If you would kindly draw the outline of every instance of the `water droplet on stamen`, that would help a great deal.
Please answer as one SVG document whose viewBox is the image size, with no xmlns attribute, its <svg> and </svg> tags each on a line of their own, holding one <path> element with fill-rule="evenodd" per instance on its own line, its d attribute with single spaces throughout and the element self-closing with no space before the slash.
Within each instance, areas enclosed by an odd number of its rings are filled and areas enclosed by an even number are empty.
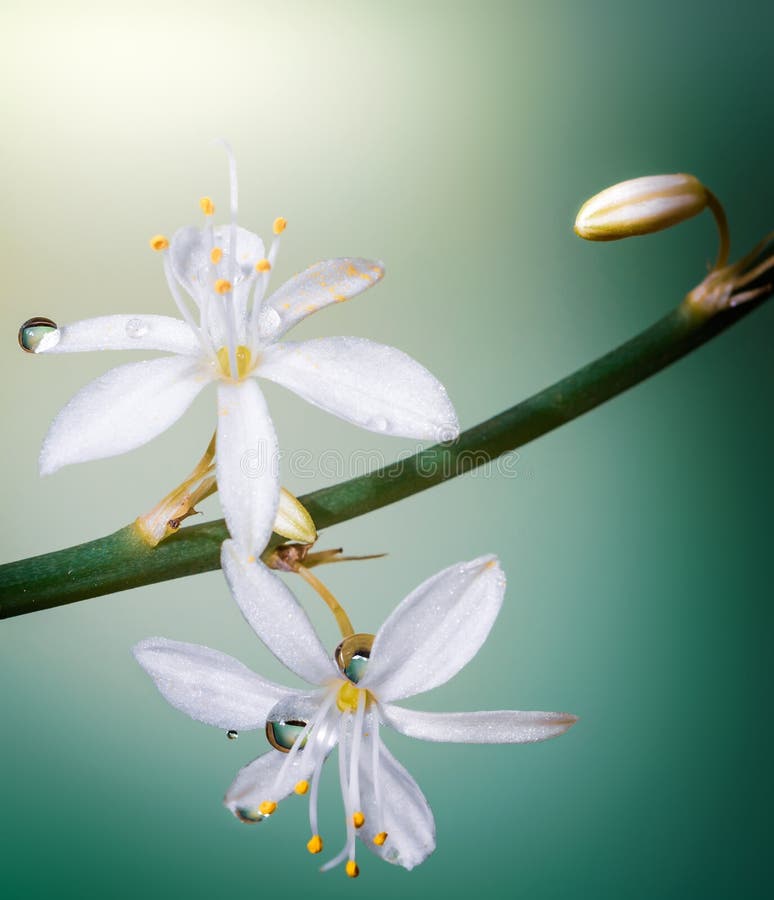
<svg viewBox="0 0 774 900">
<path fill-rule="evenodd" d="M 141 337 L 148 333 L 149 329 L 148 325 L 139 318 L 131 318 L 126 322 L 125 330 L 128 337 L 136 339 Z"/>
<path fill-rule="evenodd" d="M 226 734 L 228 740 L 233 741 L 238 739 L 238 731 L 234 730 L 228 730 Z"/>
<path fill-rule="evenodd" d="M 35 353 L 50 349 L 58 343 L 60 337 L 58 327 L 53 320 L 43 317 L 34 317 L 23 323 L 18 332 L 18 341 L 21 348 L 27 353 Z"/>
</svg>

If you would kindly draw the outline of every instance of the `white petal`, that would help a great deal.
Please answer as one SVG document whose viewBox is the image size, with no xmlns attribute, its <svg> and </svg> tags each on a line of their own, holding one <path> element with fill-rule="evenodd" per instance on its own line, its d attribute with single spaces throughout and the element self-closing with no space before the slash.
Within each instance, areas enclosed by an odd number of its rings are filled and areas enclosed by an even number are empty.
<svg viewBox="0 0 774 900">
<path fill-rule="evenodd" d="M 389 752 L 384 744 L 380 742 L 378 775 L 382 794 L 382 819 L 377 816 L 369 740 L 365 740 L 362 750 L 360 765 L 360 800 L 365 822 L 357 834 L 371 850 L 387 862 L 402 866 L 409 870 L 423 862 L 435 850 L 435 825 L 432 812 L 421 790 L 411 776 Z M 374 836 L 383 830 L 388 834 L 386 842 L 380 847 L 373 843 Z"/>
<path fill-rule="evenodd" d="M 226 540 L 222 547 L 221 564 L 232 593 L 247 621 L 272 653 L 290 669 L 311 684 L 322 684 L 337 676 L 338 672 L 331 658 L 324 649 L 308 617 L 286 585 L 262 563 L 248 560 L 248 555 L 234 540 Z"/>
<path fill-rule="evenodd" d="M 124 365 L 111 370 L 89 384 L 71 399 L 54 420 L 45 439 L 40 458 L 40 474 L 49 474 L 68 464 L 118 455 L 145 444 L 172 425 L 186 410 L 211 377 L 199 360 L 180 355 Z"/>
<path fill-rule="evenodd" d="M 276 434 L 262 393 L 254 380 L 247 380 L 236 383 L 221 381 L 218 385 L 218 420 L 216 450 L 216 475 L 220 500 L 227 526 L 232 537 L 253 554 L 259 555 L 267 544 L 272 532 L 279 500 L 278 448 Z"/>
<path fill-rule="evenodd" d="M 435 713 L 415 711 L 392 705 L 381 704 L 380 709 L 384 723 L 407 736 L 428 741 L 490 744 L 499 743 L 530 743 L 544 740 L 561 735 L 577 721 L 577 717 L 568 713 L 531 711 L 493 711 L 450 713 Z"/>
<path fill-rule="evenodd" d="M 195 357 L 201 353 L 201 346 L 196 335 L 189 325 L 181 319 L 156 315 L 125 315 L 121 314 L 97 317 L 59 326 L 57 342 L 49 344 L 44 342 L 37 352 L 48 354 L 109 350 L 156 350 Z"/>
<path fill-rule="evenodd" d="M 450 440 L 457 436 L 459 429 L 456 414 L 444 388 L 430 372 L 400 350 L 356 337 L 331 337 L 296 343 L 275 344 L 264 351 L 255 373 L 288 388 L 311 403 L 352 423 L 376 432 L 424 440 Z"/>
<path fill-rule="evenodd" d="M 329 305 L 347 300 L 357 295 L 382 279 L 384 275 L 384 265 L 379 261 L 356 258 L 344 258 L 321 261 L 293 277 L 267 299 L 266 305 L 274 310 L 281 318 L 277 330 L 277 336 L 284 333 L 307 316 Z"/>
<path fill-rule="evenodd" d="M 376 634 L 366 672 L 358 686 L 369 689 L 383 702 L 408 697 L 444 683 L 459 671 L 478 651 L 485 640 L 500 609 L 505 589 L 505 577 L 495 557 L 484 556 L 469 562 L 456 564 L 434 575 L 411 593 L 393 612 Z"/>
<path fill-rule="evenodd" d="M 272 749 L 240 770 L 224 797 L 224 804 L 241 821 L 261 821 L 260 804 L 265 801 L 272 801 L 278 803 L 290 794 L 298 781 L 307 780 L 311 777 L 314 760 L 305 756 L 303 750 L 295 754 L 279 781 L 276 781 L 287 758 L 286 753 Z"/>
<path fill-rule="evenodd" d="M 265 680 L 232 657 L 207 647 L 157 637 L 146 639 L 132 648 L 136 660 L 151 677 L 159 691 L 170 704 L 196 720 L 225 729 L 250 730 L 264 727 L 268 714 L 278 701 L 297 692 Z"/>
</svg>

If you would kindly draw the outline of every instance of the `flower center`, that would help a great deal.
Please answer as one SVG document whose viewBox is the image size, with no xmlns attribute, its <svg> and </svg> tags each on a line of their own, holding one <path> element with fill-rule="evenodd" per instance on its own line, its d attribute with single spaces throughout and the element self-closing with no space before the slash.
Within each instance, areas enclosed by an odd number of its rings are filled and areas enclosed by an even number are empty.
<svg viewBox="0 0 774 900">
<path fill-rule="evenodd" d="M 250 349 L 244 345 L 237 345 L 235 354 L 236 358 L 237 374 L 235 380 L 240 380 L 247 376 L 251 368 L 252 356 Z M 222 346 L 217 352 L 217 357 L 222 375 L 226 378 L 232 378 L 231 367 L 228 347 Z"/>
<path fill-rule="evenodd" d="M 369 704 L 371 697 L 368 691 L 358 688 L 351 681 L 346 681 L 341 684 L 336 700 L 336 704 L 341 712 L 346 712 L 355 713 L 358 708 L 359 698 L 361 694 L 365 694 L 365 704 Z"/>
</svg>

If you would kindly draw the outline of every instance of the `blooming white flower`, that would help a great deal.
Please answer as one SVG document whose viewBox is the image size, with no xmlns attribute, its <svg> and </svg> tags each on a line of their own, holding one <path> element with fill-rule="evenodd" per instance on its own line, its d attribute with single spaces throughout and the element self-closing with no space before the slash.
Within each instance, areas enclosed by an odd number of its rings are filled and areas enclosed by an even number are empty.
<svg viewBox="0 0 774 900">
<path fill-rule="evenodd" d="M 235 541 L 223 544 L 222 565 L 233 594 L 250 625 L 282 663 L 318 689 L 308 693 L 268 682 L 234 659 L 209 648 L 157 638 L 146 639 L 133 649 L 136 657 L 168 702 L 194 719 L 225 729 L 246 730 L 265 728 L 273 748 L 241 770 L 225 796 L 225 805 L 241 820 L 254 823 L 271 815 L 285 796 L 309 792 L 310 852 L 323 850 L 316 810 L 322 764 L 336 745 L 347 832 L 344 850 L 323 866 L 323 871 L 344 862 L 350 877 L 359 874 L 355 858 L 356 835 L 381 858 L 410 869 L 422 862 L 436 847 L 433 815 L 419 787 L 383 744 L 378 733 L 383 723 L 406 735 L 430 741 L 481 743 L 522 743 L 540 741 L 564 733 L 577 719 L 566 713 L 509 711 L 434 713 L 406 709 L 394 703 L 445 683 L 477 653 L 487 637 L 500 608 L 505 588 L 505 577 L 495 557 L 487 556 L 446 568 L 422 584 L 395 609 L 376 635 L 352 635 L 341 643 L 333 659 L 324 649 L 310 621 L 287 587 L 263 565 L 249 562 Z"/>
<path fill-rule="evenodd" d="M 52 353 L 125 349 L 160 350 L 172 355 L 114 368 L 82 389 L 56 417 L 45 439 L 39 461 L 42 475 L 68 464 L 117 455 L 143 445 L 174 424 L 208 382 L 218 384 L 217 483 L 229 532 L 253 553 L 263 550 L 275 520 L 279 489 L 276 436 L 256 375 L 287 387 L 311 403 L 361 427 L 381 433 L 418 439 L 453 439 L 458 433 L 457 416 L 442 384 L 421 365 L 397 349 L 357 337 L 331 337 L 292 343 L 281 340 L 289 329 L 315 311 L 357 295 L 384 277 L 382 263 L 355 257 L 318 262 L 264 298 L 286 223 L 281 217 L 274 222 L 275 237 L 267 254 L 260 237 L 237 226 L 237 186 L 234 160 L 229 150 L 231 193 L 231 224 L 213 227 L 214 204 L 206 197 L 200 203 L 207 222 L 204 228 L 184 227 L 170 241 L 158 234 L 150 244 L 163 255 L 166 278 L 182 319 L 156 315 L 107 315 L 58 327 L 48 319 L 32 319 L 20 329 L 20 344 L 32 353 Z"/>
</svg>

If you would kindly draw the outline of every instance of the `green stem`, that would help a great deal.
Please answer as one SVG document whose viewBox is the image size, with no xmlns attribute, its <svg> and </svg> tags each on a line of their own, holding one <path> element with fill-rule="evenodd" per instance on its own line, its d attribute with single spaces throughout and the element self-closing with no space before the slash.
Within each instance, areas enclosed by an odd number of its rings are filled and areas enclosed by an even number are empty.
<svg viewBox="0 0 774 900">
<path fill-rule="evenodd" d="M 630 341 L 506 411 L 463 432 L 455 442 L 426 448 L 412 457 L 373 472 L 300 497 L 320 530 L 398 501 L 493 460 L 570 421 L 641 382 L 738 322 L 762 302 L 742 305 L 709 318 L 685 303 Z M 0 566 L 0 618 L 15 616 L 134 587 L 218 569 L 221 543 L 228 535 L 222 520 L 185 528 L 155 548 L 148 548 L 131 525 L 105 537 L 77 546 Z"/>
</svg>

